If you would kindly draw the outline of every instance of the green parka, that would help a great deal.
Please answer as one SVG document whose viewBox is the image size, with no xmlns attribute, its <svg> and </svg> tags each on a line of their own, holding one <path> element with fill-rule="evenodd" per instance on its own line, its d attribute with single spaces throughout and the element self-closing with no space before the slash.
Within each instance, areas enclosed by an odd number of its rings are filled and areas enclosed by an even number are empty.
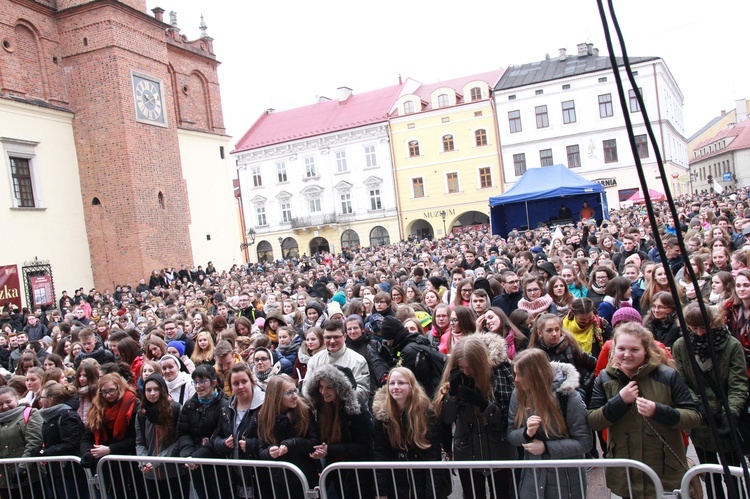
<svg viewBox="0 0 750 499">
<path fill-rule="evenodd" d="M 736 338 L 729 336 L 727 341 L 722 345 L 717 345 L 717 353 L 719 364 L 719 376 L 721 380 L 720 388 L 728 388 L 728 400 L 731 411 L 737 417 L 744 406 L 748 393 L 748 381 L 744 351 L 741 344 Z M 676 364 L 676 368 L 688 386 L 692 397 L 698 404 L 702 404 L 697 388 L 700 379 L 706 391 L 707 401 L 703 403 L 707 414 L 713 414 L 720 417 L 724 413 L 720 402 L 710 383 L 706 381 L 704 375 L 700 373 L 696 374 L 692 368 L 684 338 L 679 338 L 672 347 L 673 358 Z M 717 446 L 707 421 L 702 421 L 700 425 L 690 431 L 690 436 L 696 448 L 711 452 L 718 452 Z M 723 449 L 731 449 L 730 438 L 723 438 Z M 705 374 L 715 381 L 715 375 L 712 369 Z"/>
<path fill-rule="evenodd" d="M 18 405 L 17 407 L 0 414 L 0 459 L 26 458 L 31 456 L 33 450 L 41 448 L 43 443 L 42 434 L 43 418 L 37 409 L 32 409 L 26 422 L 24 417 L 25 405 Z M 19 480 L 23 483 L 29 483 L 25 480 L 35 481 L 39 480 L 40 474 L 33 465 L 20 464 L 15 468 L 11 465 L 7 465 L 4 472 L 0 478 L 0 488 L 18 488 Z M 18 474 L 23 469 L 27 479 L 19 479 Z"/>
<path fill-rule="evenodd" d="M 685 472 L 686 454 L 680 430 L 686 430 L 697 427 L 701 423 L 701 418 L 687 386 L 676 370 L 660 363 L 659 359 L 651 359 L 644 364 L 632 378 L 619 369 L 610 365 L 596 379 L 587 417 L 589 425 L 593 430 L 601 431 L 608 427 L 608 457 L 618 459 L 630 459 L 642 462 L 652 468 L 661 479 L 665 492 L 679 488 L 681 479 Z M 632 470 L 627 474 L 616 468 L 608 468 L 606 474 L 608 487 L 619 496 L 655 498 L 654 487 L 650 479 L 638 471 Z M 656 402 L 656 412 L 648 421 L 680 459 L 675 457 L 638 412 L 636 403 L 626 404 L 618 393 L 631 381 L 637 381 L 640 397 Z M 631 480 L 631 489 L 628 484 L 628 474 Z"/>
</svg>

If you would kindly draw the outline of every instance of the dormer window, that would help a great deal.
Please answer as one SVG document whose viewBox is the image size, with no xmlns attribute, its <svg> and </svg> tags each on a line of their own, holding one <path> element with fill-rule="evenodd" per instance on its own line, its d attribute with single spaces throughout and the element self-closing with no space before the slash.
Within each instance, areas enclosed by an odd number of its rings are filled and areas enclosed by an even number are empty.
<svg viewBox="0 0 750 499">
<path fill-rule="evenodd" d="M 438 97 L 438 106 L 439 108 L 448 107 L 450 104 L 450 100 L 448 94 L 440 94 Z"/>
<path fill-rule="evenodd" d="M 414 113 L 414 103 L 411 101 L 406 101 L 403 106 L 404 108 L 404 114 L 410 114 Z"/>
<path fill-rule="evenodd" d="M 482 92 L 480 87 L 472 87 L 470 91 L 470 97 L 472 102 L 474 101 L 478 101 L 482 99 Z"/>
</svg>

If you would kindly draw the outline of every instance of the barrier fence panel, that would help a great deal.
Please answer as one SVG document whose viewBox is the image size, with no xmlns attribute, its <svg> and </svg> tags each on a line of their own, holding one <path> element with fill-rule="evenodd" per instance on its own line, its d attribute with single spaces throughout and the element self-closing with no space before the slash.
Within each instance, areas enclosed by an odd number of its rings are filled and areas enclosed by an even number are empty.
<svg viewBox="0 0 750 499">
<path fill-rule="evenodd" d="M 725 477 L 723 467 L 717 464 L 701 464 L 693 467 L 683 476 L 680 490 L 673 491 L 684 499 L 688 499 L 691 497 L 690 490 L 690 483 L 695 476 L 701 476 L 704 495 L 710 498 L 718 498 L 731 497 L 727 492 L 727 487 L 734 487 L 738 493 L 737 497 L 748 499 L 747 489 L 747 485 L 744 479 L 742 467 L 729 466 L 731 476 L 729 478 Z"/>
<path fill-rule="evenodd" d="M 44 498 L 65 499 L 89 499 L 95 491 L 91 473 L 80 466 L 80 458 L 73 456 L 61 456 L 55 457 L 44 457 L 9 459 L 0 459 L 0 487 L 3 497 L 30 499 Z"/>
<path fill-rule="evenodd" d="M 653 497 L 663 498 L 664 492 L 660 479 L 655 471 L 645 464 L 636 461 L 623 459 L 603 459 L 599 460 L 582 459 L 576 460 L 504 461 L 398 462 L 360 462 L 336 463 L 326 467 L 320 477 L 320 494 L 322 499 L 370 499 L 381 496 L 402 498 L 415 497 L 446 497 L 453 492 L 456 497 L 489 497 L 505 498 L 509 497 L 536 498 L 571 497 L 578 498 L 593 497 L 587 481 L 594 472 L 599 474 L 599 487 L 605 487 L 600 493 L 607 493 L 604 478 L 604 469 L 620 470 L 626 480 L 628 497 L 642 497 L 645 486 L 653 489 Z M 451 485 L 456 474 L 460 479 L 460 485 Z M 597 469 L 588 471 L 593 465 Z"/>
<path fill-rule="evenodd" d="M 97 478 L 103 497 L 129 499 L 141 498 L 154 499 L 183 498 L 227 498 L 300 499 L 316 494 L 299 468 L 283 461 L 259 461 L 224 459 L 201 459 L 108 455 L 101 459 L 97 466 Z"/>
</svg>

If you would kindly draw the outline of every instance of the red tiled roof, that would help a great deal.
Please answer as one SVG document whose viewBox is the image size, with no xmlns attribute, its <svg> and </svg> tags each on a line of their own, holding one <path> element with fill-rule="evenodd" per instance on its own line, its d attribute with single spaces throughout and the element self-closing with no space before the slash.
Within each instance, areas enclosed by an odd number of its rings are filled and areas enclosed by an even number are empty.
<svg viewBox="0 0 750 499">
<path fill-rule="evenodd" d="M 726 147 L 692 159 L 692 162 L 702 161 L 708 158 L 734 150 L 746 149 L 750 148 L 750 118 L 733 126 L 727 128 L 719 132 L 715 136 L 700 143 L 695 147 L 694 151 L 698 151 L 703 147 L 722 139 L 732 137 Z"/>
<path fill-rule="evenodd" d="M 265 111 L 236 144 L 234 153 L 346 129 L 364 126 L 369 124 L 387 121 L 387 115 L 393 104 L 399 96 L 403 84 L 392 86 L 359 94 L 352 94 L 346 101 L 340 102 L 335 99 L 293 109 L 269 114 Z"/>
<path fill-rule="evenodd" d="M 431 109 L 430 96 L 432 92 L 439 88 L 453 88 L 460 97 L 464 86 L 473 81 L 484 81 L 489 85 L 489 89 L 492 90 L 498 82 L 504 73 L 506 69 L 500 69 L 493 71 L 456 78 L 450 80 L 421 85 L 414 94 L 421 98 L 427 105 L 423 110 Z M 462 101 L 459 99 L 459 103 Z"/>
</svg>

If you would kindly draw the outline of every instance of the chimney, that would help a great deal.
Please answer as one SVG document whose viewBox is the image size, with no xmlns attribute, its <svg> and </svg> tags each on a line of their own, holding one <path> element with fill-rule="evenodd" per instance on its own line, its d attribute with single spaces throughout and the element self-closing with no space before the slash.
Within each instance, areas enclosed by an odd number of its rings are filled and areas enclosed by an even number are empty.
<svg viewBox="0 0 750 499">
<path fill-rule="evenodd" d="M 735 101 L 736 107 L 736 122 L 739 123 L 746 120 L 748 118 L 747 107 L 747 101 L 744 97 L 743 99 L 739 99 Z"/>
<path fill-rule="evenodd" d="M 559 60 L 561 61 L 565 61 L 567 58 L 566 48 L 560 48 L 559 51 Z"/>
<path fill-rule="evenodd" d="M 349 97 L 351 97 L 352 93 L 352 89 L 347 87 L 338 87 L 338 99 L 340 103 L 347 101 Z"/>
<path fill-rule="evenodd" d="M 325 96 L 317 96 L 317 101 L 318 103 L 330 101 L 331 99 Z"/>
<path fill-rule="evenodd" d="M 163 22 L 163 14 L 165 10 L 159 7 L 155 7 L 152 11 L 156 20 Z"/>
<path fill-rule="evenodd" d="M 266 111 L 269 115 L 274 113 L 275 111 L 275 109 L 273 108 L 268 108 Z"/>
<path fill-rule="evenodd" d="M 586 43 L 580 43 L 578 44 L 577 45 L 577 55 L 580 57 L 588 55 L 588 47 Z"/>
<path fill-rule="evenodd" d="M 597 48 L 593 48 L 592 55 L 598 57 L 599 55 L 599 49 Z"/>
<path fill-rule="evenodd" d="M 591 43 L 587 43 L 587 55 L 593 55 L 593 44 Z"/>
</svg>

